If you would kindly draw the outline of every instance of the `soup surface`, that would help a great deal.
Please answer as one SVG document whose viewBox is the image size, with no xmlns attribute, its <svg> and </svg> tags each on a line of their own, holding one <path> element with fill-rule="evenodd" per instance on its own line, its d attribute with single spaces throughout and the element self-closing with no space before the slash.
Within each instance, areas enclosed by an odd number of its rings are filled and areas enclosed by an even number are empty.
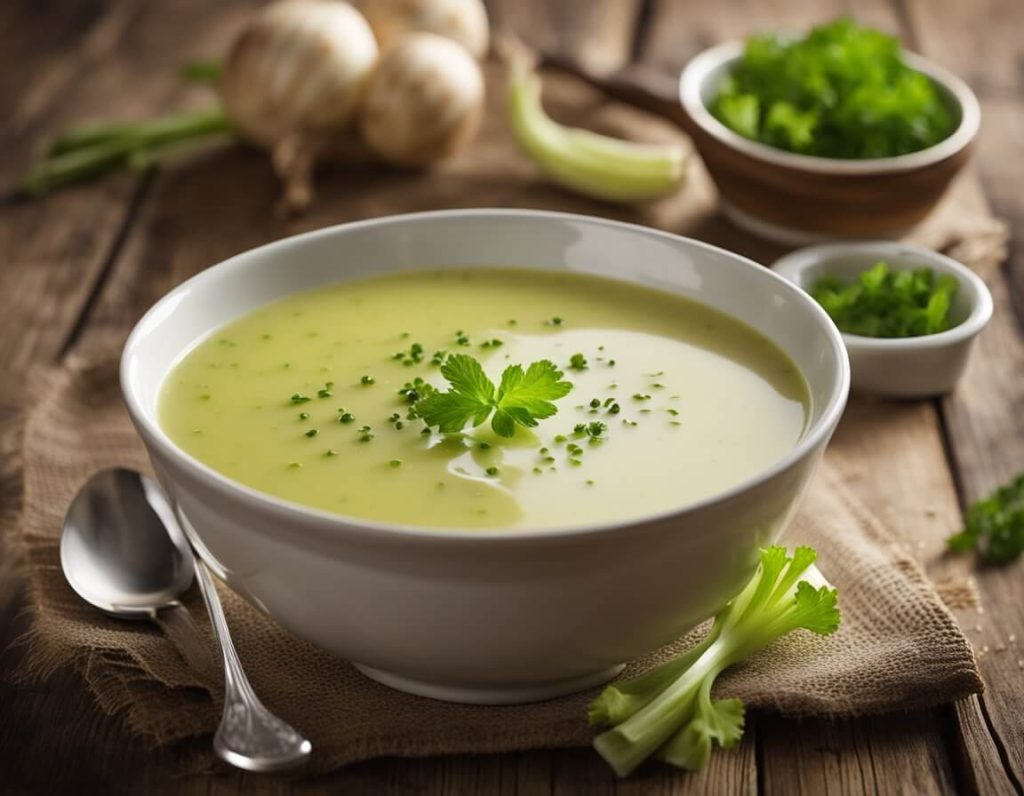
<svg viewBox="0 0 1024 796">
<path fill-rule="evenodd" d="M 177 364 L 163 384 L 159 407 L 162 427 L 179 446 L 212 468 L 244 484 L 291 501 L 360 518 L 425 527 L 542 529 L 632 518 L 678 507 L 724 490 L 770 465 L 795 446 L 804 428 L 808 401 L 803 377 L 784 353 L 748 326 L 690 300 L 626 283 L 572 273 L 517 269 L 477 268 L 410 272 L 328 286 L 271 303 L 213 332 Z M 443 391 L 450 388 L 438 363 L 455 353 L 473 356 L 496 385 L 507 366 L 550 359 L 573 389 L 554 402 L 558 412 L 506 438 L 495 433 L 488 422 L 447 435 L 409 415 L 416 396 L 398 392 L 417 377 Z"/>
</svg>

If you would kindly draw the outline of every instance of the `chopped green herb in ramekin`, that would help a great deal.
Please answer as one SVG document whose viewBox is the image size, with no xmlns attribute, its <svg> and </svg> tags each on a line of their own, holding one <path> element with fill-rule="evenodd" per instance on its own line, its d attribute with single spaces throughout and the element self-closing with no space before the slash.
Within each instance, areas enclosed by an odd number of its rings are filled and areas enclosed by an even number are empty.
<svg viewBox="0 0 1024 796">
<path fill-rule="evenodd" d="M 748 39 L 743 55 L 708 108 L 726 126 L 745 137 L 779 149 L 825 158 L 858 159 L 892 157 L 925 149 L 951 135 L 956 121 L 933 80 L 904 63 L 898 40 L 872 28 L 862 27 L 846 17 L 813 29 L 803 38 L 789 39 L 766 34 Z"/>
<path fill-rule="evenodd" d="M 956 279 L 948 275 L 937 276 L 930 268 L 892 271 L 885 261 L 880 261 L 860 274 L 856 282 L 846 285 L 834 277 L 824 277 L 815 283 L 809 293 L 827 312 L 842 332 L 878 338 L 900 338 L 930 335 L 951 329 L 950 307 L 958 286 Z"/>
</svg>

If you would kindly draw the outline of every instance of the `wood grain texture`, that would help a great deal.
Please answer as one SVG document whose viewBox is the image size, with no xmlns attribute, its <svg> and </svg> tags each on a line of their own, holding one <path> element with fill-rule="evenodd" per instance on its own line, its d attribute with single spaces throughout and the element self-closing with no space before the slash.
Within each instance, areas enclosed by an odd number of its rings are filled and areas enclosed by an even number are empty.
<svg viewBox="0 0 1024 796">
<path fill-rule="evenodd" d="M 956 392 L 942 401 L 941 410 L 964 504 L 969 504 L 1024 470 L 1024 336 L 1021 294 L 1024 254 L 1018 237 L 1024 226 L 1024 199 L 1019 188 L 1024 178 L 1024 146 L 1019 132 L 1024 124 L 1024 45 L 1019 34 L 1024 21 L 1024 9 L 1014 0 L 987 0 L 967 6 L 950 0 L 906 0 L 907 16 L 916 31 L 916 43 L 921 52 L 963 75 L 980 96 L 984 127 L 976 158 L 995 213 L 1009 221 L 1014 236 L 1006 265 L 982 273 L 993 294 L 996 309 L 990 326 L 983 332 L 963 383 Z M 1019 565 L 977 568 L 976 577 L 984 612 L 973 617 L 973 636 L 987 688 L 977 708 L 966 706 L 960 709 L 962 752 L 982 780 L 1000 782 L 1000 773 L 977 737 L 983 726 L 992 736 L 1005 774 L 1018 794 L 1024 792 L 1024 582 Z"/>
<path fill-rule="evenodd" d="M 319 778 L 265 778 L 224 770 L 212 776 L 178 779 L 181 750 L 155 750 L 122 732 L 121 723 L 96 711 L 77 674 L 64 672 L 42 685 L 12 685 L 6 676 L 17 663 L 17 648 L 0 657 L 0 789 L 31 792 L 262 793 L 741 793 L 1020 793 L 1022 675 L 1012 655 L 994 652 L 1023 621 L 1020 572 L 974 572 L 973 562 L 943 555 L 943 538 L 959 525 L 956 485 L 969 500 L 1024 465 L 1021 401 L 1022 343 L 1011 309 L 1024 284 L 1024 260 L 1016 247 L 1008 270 L 988 275 L 999 302 L 1000 321 L 983 338 L 966 387 L 942 405 L 941 419 L 935 405 L 853 400 L 829 454 L 846 462 L 850 484 L 888 524 L 900 524 L 914 541 L 907 548 L 935 575 L 961 581 L 975 573 L 989 609 L 983 616 L 966 610 L 959 615 L 980 648 L 989 693 L 949 709 L 856 721 L 793 722 L 774 716 L 754 716 L 742 746 L 712 758 L 712 766 L 698 777 L 651 765 L 622 783 L 588 750 L 537 751 L 510 755 L 371 761 Z M 117 345 L 143 310 L 164 291 L 201 268 L 251 246 L 304 228 L 343 221 L 344 180 L 332 177 L 317 214 L 295 225 L 276 221 L 270 212 L 277 187 L 261 154 L 239 148 L 189 159 L 155 176 L 143 191 L 136 177 L 115 177 L 32 204 L 0 207 L 0 248 L 7 260 L 0 272 L 0 355 L 13 377 L 0 386 L 0 455 L 13 450 L 22 398 L 17 378 L 32 364 L 56 358 L 70 338 L 77 353 L 98 353 Z M 987 122 L 977 163 L 998 213 L 1024 225 L 1020 26 L 997 21 L 1020 18 L 1020 0 L 994 0 L 981 13 L 948 0 L 846 2 L 643 0 L 494 0 L 491 14 L 544 50 L 559 53 L 599 72 L 614 72 L 639 52 L 642 67 L 670 76 L 693 54 L 715 42 L 771 27 L 802 28 L 851 8 L 860 19 L 896 32 L 967 77 L 982 93 Z M 249 5 L 243 0 L 210 4 L 189 0 L 174 5 L 95 0 L 74 4 L 45 0 L 0 7 L 0 48 L 13 66 L 0 73 L 0 113 L 10 121 L 0 132 L 13 157 L 0 159 L 0 185 L 7 184 L 24 166 L 24 155 L 62 125 L 91 116 L 140 115 L 207 100 L 202 91 L 183 91 L 175 77 L 176 66 L 190 57 L 214 57 Z M 25 623 L 12 621 L 18 581 L 0 567 L 0 649 L 7 649 Z M 766 261 L 778 253 L 712 218 L 705 237 Z M 16 469 L 0 482 L 0 508 L 9 508 L 17 493 Z"/>
</svg>

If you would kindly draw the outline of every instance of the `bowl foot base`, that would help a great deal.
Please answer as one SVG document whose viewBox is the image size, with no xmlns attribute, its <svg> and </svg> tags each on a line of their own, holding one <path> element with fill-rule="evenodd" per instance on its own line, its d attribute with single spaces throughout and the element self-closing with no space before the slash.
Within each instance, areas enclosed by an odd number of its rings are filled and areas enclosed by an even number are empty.
<svg viewBox="0 0 1024 796">
<path fill-rule="evenodd" d="M 604 670 L 577 677 L 541 683 L 492 687 L 475 685 L 464 686 L 429 682 L 414 679 L 354 663 L 358 670 L 373 680 L 400 691 L 443 701 L 472 704 L 495 705 L 525 703 L 541 701 L 576 692 L 607 682 L 623 670 L 624 664 L 617 665 Z"/>
<path fill-rule="evenodd" d="M 864 235 L 845 235 L 837 233 L 816 232 L 787 226 L 758 218 L 739 208 L 725 199 L 720 198 L 720 207 L 723 215 L 737 227 L 758 237 L 768 241 L 789 246 L 802 246 L 842 240 L 860 240 L 897 239 L 903 237 L 910 229 L 901 229 Z"/>
</svg>

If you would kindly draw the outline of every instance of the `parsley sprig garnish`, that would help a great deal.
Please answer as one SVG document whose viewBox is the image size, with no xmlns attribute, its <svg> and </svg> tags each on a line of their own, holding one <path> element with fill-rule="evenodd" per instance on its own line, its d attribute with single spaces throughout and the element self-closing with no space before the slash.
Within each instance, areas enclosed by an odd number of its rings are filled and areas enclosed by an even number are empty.
<svg viewBox="0 0 1024 796">
<path fill-rule="evenodd" d="M 443 433 L 458 433 L 468 425 L 479 426 L 490 418 L 493 431 L 504 438 L 513 436 L 516 425 L 535 428 L 540 420 L 556 414 L 558 408 L 551 402 L 565 396 L 572 388 L 572 383 L 561 380 L 563 373 L 548 359 L 532 363 L 525 369 L 520 365 L 510 365 L 504 370 L 498 387 L 489 379 L 478 361 L 470 355 L 452 353 L 441 366 L 441 373 L 451 386 L 447 392 L 435 392 L 424 397 L 415 404 L 415 414 L 432 427 L 436 427 Z"/>
<path fill-rule="evenodd" d="M 948 539 L 949 547 L 955 551 L 965 551 L 977 547 L 988 562 L 1003 563 L 1011 561 L 1024 554 L 1024 473 L 1020 473 L 1013 481 L 998 489 L 987 497 L 974 503 L 965 515 L 965 528 Z"/>
</svg>

